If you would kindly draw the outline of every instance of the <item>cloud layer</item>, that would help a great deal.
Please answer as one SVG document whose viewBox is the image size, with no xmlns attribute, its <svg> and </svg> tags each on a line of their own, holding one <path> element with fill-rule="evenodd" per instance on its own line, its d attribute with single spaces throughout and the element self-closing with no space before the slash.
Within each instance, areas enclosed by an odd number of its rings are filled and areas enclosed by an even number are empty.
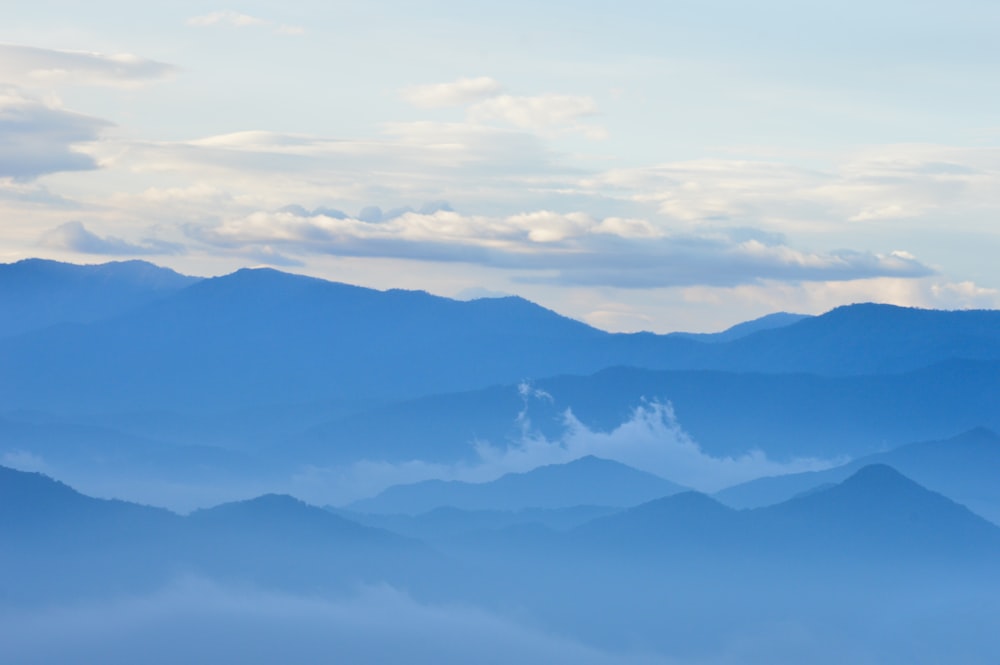
<svg viewBox="0 0 1000 665">
<path fill-rule="evenodd" d="M 90 231 L 80 221 L 69 221 L 43 234 L 41 241 L 43 245 L 48 247 L 91 255 L 130 256 L 175 254 L 184 249 L 178 244 L 152 239 L 148 239 L 140 243 L 135 243 L 113 236 L 100 236 Z"/>
<path fill-rule="evenodd" d="M 222 248 L 271 247 L 293 255 L 322 253 L 339 256 L 380 257 L 470 263 L 525 272 L 519 279 L 528 282 L 631 288 L 643 288 L 703 284 L 729 286 L 771 279 L 802 281 L 850 280 L 882 276 L 917 277 L 931 275 L 934 271 L 903 251 L 883 255 L 849 251 L 808 254 L 767 238 L 742 238 L 723 231 L 709 234 L 673 233 L 647 220 L 610 217 L 599 220 L 581 212 L 565 214 L 544 210 L 503 217 L 466 216 L 446 209 L 429 214 L 410 212 L 376 223 L 350 217 L 304 216 L 291 211 L 271 213 L 259 212 L 211 226 L 188 229 L 197 241 Z"/>
<path fill-rule="evenodd" d="M 571 662 L 585 664 L 640 663 L 651 661 L 626 654 L 608 654 L 471 607 L 438 607 L 422 605 L 388 587 L 365 588 L 352 598 L 326 600 L 247 590 L 231 590 L 203 580 L 189 578 L 153 595 L 111 602 L 13 613 L 0 611 L 0 633 L 6 657 L 24 665 L 65 662 L 166 665 L 178 663 L 209 664 L 227 662 L 253 664 L 341 662 L 348 663 L 468 663 L 473 662 L 534 663 Z"/>
<path fill-rule="evenodd" d="M 111 123 L 62 109 L 25 95 L 17 89 L 0 87 L 0 177 L 23 181 L 33 179 L 45 174 L 63 171 L 89 170 L 98 167 L 94 158 L 77 150 L 79 144 L 95 141 Z"/>
<path fill-rule="evenodd" d="M 501 93 L 503 89 L 500 83 L 491 77 L 482 76 L 473 78 L 462 78 L 450 83 L 433 84 L 412 86 L 403 89 L 400 94 L 404 100 L 419 108 L 441 108 L 457 106 L 461 106 L 495 96 Z"/>
<path fill-rule="evenodd" d="M 534 428 L 527 416 L 527 404 L 532 400 L 547 400 L 551 397 L 524 384 L 521 392 L 526 405 L 515 421 L 521 430 L 519 437 L 503 444 L 484 440 L 470 441 L 478 459 L 472 463 L 440 464 L 417 460 L 401 463 L 364 460 L 344 467 L 328 468 L 311 467 L 302 469 L 292 480 L 288 491 L 313 503 L 341 505 L 372 496 L 393 485 L 413 483 L 431 479 L 489 482 L 507 473 L 522 473 L 544 465 L 561 464 L 590 455 L 617 461 L 703 492 L 712 492 L 759 477 L 825 469 L 845 463 L 844 458 L 827 460 L 807 458 L 779 461 L 770 459 L 761 450 L 750 450 L 736 457 L 716 457 L 705 452 L 679 425 L 668 402 L 647 401 L 637 405 L 629 419 L 607 432 L 591 430 L 569 411 L 563 413 L 562 434 L 550 439 Z"/>
<path fill-rule="evenodd" d="M 179 72 L 175 66 L 126 53 L 117 54 L 49 49 L 10 44 L 0 44 L 0 82 L 23 85 L 81 84 L 126 86 L 163 79 Z"/>
</svg>

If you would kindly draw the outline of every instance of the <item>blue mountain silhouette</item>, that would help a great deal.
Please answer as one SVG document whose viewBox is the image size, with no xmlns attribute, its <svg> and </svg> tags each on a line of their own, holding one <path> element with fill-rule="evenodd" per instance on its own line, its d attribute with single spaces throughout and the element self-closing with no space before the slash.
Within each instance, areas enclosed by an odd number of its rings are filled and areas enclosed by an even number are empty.
<svg viewBox="0 0 1000 665">
<path fill-rule="evenodd" d="M 527 472 L 507 474 L 494 481 L 481 483 L 433 480 L 391 487 L 374 497 L 355 502 L 348 507 L 352 510 L 375 513 L 420 514 L 440 507 L 451 507 L 469 511 L 484 510 L 520 510 L 528 508 L 567 508 L 580 505 L 603 506 L 629 506 L 657 497 L 681 492 L 684 488 L 670 481 L 616 462 L 591 456 L 586 456 L 567 463 L 542 466 Z"/>
<path fill-rule="evenodd" d="M 838 467 L 822 471 L 801 473 L 756 479 L 718 492 L 715 497 L 729 505 L 745 509 L 778 503 L 819 487 L 840 482 L 863 467 L 872 464 L 885 464 L 893 467 L 927 488 L 943 494 L 995 522 L 1000 521 L 1000 488 L 996 484 L 997 471 L 1000 467 L 1000 435 L 986 428 L 976 428 L 949 439 L 907 444 L 885 452 L 865 456 Z"/>
</svg>

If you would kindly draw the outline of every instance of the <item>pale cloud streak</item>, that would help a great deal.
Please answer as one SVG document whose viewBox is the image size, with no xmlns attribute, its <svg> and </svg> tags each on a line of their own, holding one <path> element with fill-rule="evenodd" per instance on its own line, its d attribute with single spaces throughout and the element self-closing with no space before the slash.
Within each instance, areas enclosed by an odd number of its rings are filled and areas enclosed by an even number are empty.
<svg viewBox="0 0 1000 665">
<path fill-rule="evenodd" d="M 375 224 L 350 217 L 305 216 L 291 212 L 258 212 L 206 226 L 188 226 L 188 232 L 195 241 L 230 250 L 245 248 L 276 248 L 286 255 L 305 256 L 320 254 L 468 263 L 515 271 L 514 281 L 582 286 L 612 286 L 622 288 L 648 288 L 702 284 L 729 285 L 758 282 L 765 279 L 806 280 L 851 280 L 879 276 L 922 277 L 934 271 L 903 252 L 880 254 L 844 251 L 833 253 L 803 252 L 784 245 L 730 238 L 722 234 L 707 236 L 674 234 L 645 220 L 613 218 L 598 219 L 581 212 L 561 214 L 550 211 L 538 211 L 502 217 L 464 215 L 447 209 L 428 214 L 409 212 Z"/>
<path fill-rule="evenodd" d="M 1000 211 L 1000 150 L 987 148 L 956 149 L 943 146 L 887 146 L 844 157 L 823 168 L 808 169 L 773 161 L 703 159 L 626 169 L 614 169 L 581 179 L 579 190 L 604 197 L 638 202 L 652 206 L 662 215 L 690 224 L 743 224 L 773 230 L 818 232 L 842 230 L 852 223 L 857 225 L 926 219 L 936 216 L 951 216 L 964 209 L 980 212 L 986 207 Z"/>
<path fill-rule="evenodd" d="M 578 132 L 583 134 L 588 138 L 597 140 L 607 138 L 607 132 L 603 127 L 582 122 L 583 119 L 597 115 L 598 109 L 595 101 L 591 97 L 556 94 L 546 94 L 537 96 L 523 96 L 501 95 L 484 100 L 469 108 L 468 116 L 471 121 L 481 123 L 499 122 L 509 124 L 519 128 L 542 132 L 561 131 Z"/>
<path fill-rule="evenodd" d="M 205 27 L 219 25 L 228 25 L 234 27 L 246 27 L 267 25 L 268 21 L 260 18 L 226 9 L 225 11 L 216 11 L 203 15 L 196 16 L 188 19 L 187 24 L 196 27 Z"/>
<path fill-rule="evenodd" d="M 608 133 L 603 127 L 582 121 L 599 114 L 597 103 L 592 97 L 586 96 L 550 93 L 533 96 L 520 96 L 505 94 L 502 85 L 493 78 L 483 76 L 474 78 L 463 78 L 447 83 L 411 86 L 400 91 L 400 97 L 417 108 L 432 109 L 467 106 L 466 113 L 467 121 L 475 125 L 505 125 L 543 134 L 566 132 L 580 133 L 591 140 L 607 139 Z"/>
<path fill-rule="evenodd" d="M 132 86 L 165 78 L 177 73 L 178 69 L 172 65 L 126 53 L 118 54 L 48 49 L 10 44 L 0 44 L 0 81 L 24 86 L 76 84 L 123 86 Z"/>
<path fill-rule="evenodd" d="M 45 233 L 41 239 L 41 245 L 51 248 L 92 255 L 126 256 L 165 255 L 180 253 L 184 249 L 179 245 L 155 239 L 146 239 L 137 243 L 113 236 L 101 236 L 88 230 L 81 221 L 69 221 Z"/>
<path fill-rule="evenodd" d="M 421 85 L 411 86 L 403 89 L 400 94 L 403 99 L 417 108 L 425 108 L 429 109 L 461 106 L 499 95 L 503 89 L 500 83 L 492 78 L 482 76 L 473 78 L 461 78 L 455 81 L 448 83 Z"/>
<path fill-rule="evenodd" d="M 26 95 L 16 88 L 0 88 L 0 177 L 21 181 L 31 180 L 42 175 L 56 172 L 89 170 L 97 168 L 97 163 L 92 157 L 79 151 L 80 144 L 96 141 L 111 124 L 103 120 L 72 112 Z"/>
<path fill-rule="evenodd" d="M 222 26 L 233 28 L 264 27 L 275 26 L 272 21 L 231 10 L 221 10 L 189 18 L 186 22 L 189 26 L 199 28 Z M 273 28 L 275 34 L 287 36 L 303 36 L 306 31 L 304 27 L 284 24 L 280 24 Z"/>
</svg>

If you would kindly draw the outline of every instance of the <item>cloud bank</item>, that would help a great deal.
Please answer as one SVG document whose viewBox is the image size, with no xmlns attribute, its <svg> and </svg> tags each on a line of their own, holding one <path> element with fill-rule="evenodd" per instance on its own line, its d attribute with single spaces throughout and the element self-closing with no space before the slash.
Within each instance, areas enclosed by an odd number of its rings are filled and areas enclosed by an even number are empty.
<svg viewBox="0 0 1000 665">
<path fill-rule="evenodd" d="M 185 579 L 154 595 L 106 603 L 18 612 L 0 611 L 0 637 L 6 658 L 23 665 L 75 662 L 130 665 L 141 662 L 151 665 L 242 663 L 249 665 L 287 663 L 375 663 L 456 664 L 476 662 L 531 663 L 575 662 L 587 665 L 654 662 L 626 654 L 611 655 L 474 608 L 421 605 L 389 587 L 364 588 L 353 598 L 325 600 L 243 589 L 234 591 L 200 579 Z"/>
<path fill-rule="evenodd" d="M 126 53 L 118 54 L 50 49 L 10 44 L 0 44 L 0 80 L 10 84 L 29 85 L 76 84 L 128 86 L 162 79 L 177 73 L 178 69 L 172 65 Z"/>
<path fill-rule="evenodd" d="M 272 26 L 273 22 L 262 18 L 230 10 L 222 10 L 192 17 L 186 21 L 187 25 L 198 28 L 225 26 L 233 28 L 262 27 Z M 275 34 L 289 36 L 300 36 L 306 33 L 305 28 L 298 26 L 281 24 L 274 28 Z"/>
<path fill-rule="evenodd" d="M 508 473 L 522 473 L 545 465 L 566 463 L 589 455 L 612 460 L 658 475 L 685 486 L 708 493 L 760 477 L 826 469 L 846 463 L 846 458 L 830 459 L 801 458 L 784 461 L 771 460 L 761 450 L 750 450 L 739 456 L 715 457 L 705 452 L 680 426 L 669 402 L 645 401 L 634 408 L 630 418 L 608 432 L 591 430 L 568 410 L 563 414 L 563 431 L 558 437 L 548 438 L 535 429 L 527 416 L 527 407 L 514 420 L 520 431 L 518 438 L 503 444 L 482 440 L 470 442 L 476 453 L 476 461 L 471 463 L 441 464 L 416 460 L 400 463 L 364 460 L 347 466 L 332 468 L 304 467 L 292 480 L 288 491 L 312 503 L 341 505 L 372 496 L 393 485 L 413 483 L 431 479 L 488 482 Z M 551 400 L 550 396 L 525 384 L 521 393 L 526 405 L 532 400 Z"/>
<path fill-rule="evenodd" d="M 80 144 L 96 141 L 111 124 L 103 120 L 68 111 L 25 95 L 17 89 L 0 87 L 0 177 L 21 181 L 31 180 L 40 176 L 56 172 L 90 170 L 98 167 L 94 158 L 77 150 Z"/>
<path fill-rule="evenodd" d="M 646 219 L 596 218 L 582 212 L 564 214 L 543 210 L 502 217 L 470 216 L 446 209 L 429 213 L 407 212 L 373 222 L 349 217 L 303 214 L 295 208 L 279 212 L 259 212 L 211 226 L 191 226 L 188 230 L 193 240 L 218 248 L 272 247 L 292 255 L 325 254 L 339 256 L 396 258 L 469 263 L 524 272 L 517 281 L 566 285 L 641 288 L 702 284 L 728 286 L 771 280 L 808 281 L 852 280 L 876 277 L 924 277 L 935 272 L 907 253 L 899 251 L 880 254 L 842 250 L 837 252 L 802 252 L 765 236 L 747 238 L 721 230 L 711 234 L 675 233 Z"/>
<path fill-rule="evenodd" d="M 69 221 L 47 232 L 42 236 L 41 244 L 46 247 L 77 252 L 84 254 L 123 256 L 176 254 L 183 251 L 183 247 L 177 244 L 149 238 L 141 243 L 135 243 L 113 236 L 100 236 L 90 231 L 80 221 Z"/>
<path fill-rule="evenodd" d="M 500 94 L 503 89 L 500 83 L 491 77 L 482 76 L 473 78 L 461 78 L 453 82 L 447 83 L 411 86 L 403 89 L 400 94 L 404 100 L 416 107 L 429 109 L 461 106 Z"/>
</svg>

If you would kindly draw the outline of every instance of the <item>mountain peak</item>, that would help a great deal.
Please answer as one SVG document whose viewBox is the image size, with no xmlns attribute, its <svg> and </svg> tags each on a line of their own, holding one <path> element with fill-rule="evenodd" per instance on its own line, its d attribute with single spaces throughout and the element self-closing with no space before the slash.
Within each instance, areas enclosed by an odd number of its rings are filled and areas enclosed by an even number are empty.
<svg viewBox="0 0 1000 665">
<path fill-rule="evenodd" d="M 873 463 L 859 469 L 842 482 L 826 490 L 819 491 L 791 501 L 827 501 L 846 502 L 856 505 L 900 505 L 909 501 L 915 502 L 914 507 L 922 502 L 939 500 L 951 503 L 951 501 L 923 487 L 887 464 Z"/>
</svg>

